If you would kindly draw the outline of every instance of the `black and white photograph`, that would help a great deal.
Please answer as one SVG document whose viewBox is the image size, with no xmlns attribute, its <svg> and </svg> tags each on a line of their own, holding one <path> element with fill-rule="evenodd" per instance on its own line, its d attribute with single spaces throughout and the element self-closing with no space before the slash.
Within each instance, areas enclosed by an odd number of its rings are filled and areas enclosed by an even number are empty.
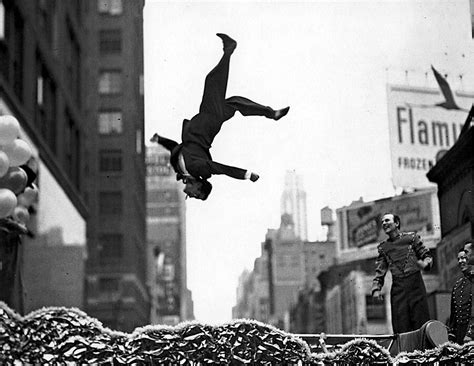
<svg viewBox="0 0 474 366">
<path fill-rule="evenodd" d="M 277 0 L 0 0 L 0 365 L 370 365 L 474 365 L 473 255 L 474 219 L 474 0 L 303 0 L 289 1 Z"/>
</svg>

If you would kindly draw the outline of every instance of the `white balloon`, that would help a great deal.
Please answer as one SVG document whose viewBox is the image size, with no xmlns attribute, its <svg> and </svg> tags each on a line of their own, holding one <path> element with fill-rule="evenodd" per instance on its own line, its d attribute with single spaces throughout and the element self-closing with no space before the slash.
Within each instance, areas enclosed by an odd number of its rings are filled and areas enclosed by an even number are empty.
<svg viewBox="0 0 474 366">
<path fill-rule="evenodd" d="M 23 193 L 21 193 L 18 197 L 18 204 L 27 207 L 31 206 L 34 202 L 36 202 L 38 195 L 38 191 L 36 188 L 26 187 Z"/>
<path fill-rule="evenodd" d="M 22 206 L 18 206 L 14 208 L 12 215 L 14 219 L 15 220 L 24 224 L 26 224 L 28 221 L 30 217 L 28 210 L 28 209 Z"/>
<path fill-rule="evenodd" d="M 0 218 L 4 218 L 11 215 L 14 209 L 17 205 L 17 198 L 13 192 L 11 190 L 3 188 L 0 188 Z"/>
<path fill-rule="evenodd" d="M 10 115 L 0 116 L 0 144 L 4 145 L 10 143 L 19 136 L 20 132 L 20 125 L 16 118 Z"/>
<path fill-rule="evenodd" d="M 3 146 L 3 150 L 7 155 L 10 161 L 10 166 L 13 167 L 19 166 L 25 164 L 30 158 L 32 154 L 31 148 L 27 142 L 21 139 L 16 139 L 9 144 Z"/>
<path fill-rule="evenodd" d="M 4 151 L 0 151 L 0 178 L 4 176 L 7 172 L 10 166 L 10 164 L 9 159 L 7 155 Z"/>
</svg>

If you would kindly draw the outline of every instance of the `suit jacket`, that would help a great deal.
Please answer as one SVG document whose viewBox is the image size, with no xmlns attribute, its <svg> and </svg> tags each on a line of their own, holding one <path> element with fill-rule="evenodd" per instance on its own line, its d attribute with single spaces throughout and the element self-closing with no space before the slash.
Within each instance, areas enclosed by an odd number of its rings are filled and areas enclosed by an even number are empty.
<svg viewBox="0 0 474 366">
<path fill-rule="evenodd" d="M 178 161 L 179 153 L 182 153 L 187 170 L 193 177 L 197 178 L 208 179 L 214 174 L 223 174 L 236 179 L 245 179 L 246 170 L 244 169 L 223 164 L 213 161 L 210 153 L 210 149 L 213 139 L 220 129 L 220 124 L 206 122 L 213 118 L 211 115 L 200 113 L 190 121 L 186 119 L 183 121 L 182 136 L 182 144 L 176 144 L 171 150 L 170 162 L 178 176 L 178 180 L 182 178 L 182 173 Z M 168 148 L 168 146 L 161 144 Z"/>
</svg>

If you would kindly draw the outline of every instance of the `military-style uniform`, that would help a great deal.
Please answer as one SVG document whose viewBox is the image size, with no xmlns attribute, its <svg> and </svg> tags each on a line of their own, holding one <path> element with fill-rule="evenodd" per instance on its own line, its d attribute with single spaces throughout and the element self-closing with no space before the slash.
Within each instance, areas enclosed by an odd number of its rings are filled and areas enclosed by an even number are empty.
<svg viewBox="0 0 474 366">
<path fill-rule="evenodd" d="M 471 319 L 472 305 L 472 278 L 469 273 L 459 278 L 456 282 L 453 288 L 451 298 L 451 310 L 449 324 L 449 340 L 457 343 L 461 345 L 468 330 Z M 472 333 L 468 334 L 473 337 Z"/>
<path fill-rule="evenodd" d="M 425 287 L 417 261 L 431 256 L 429 249 L 425 247 L 419 235 L 413 232 L 401 232 L 399 236 L 392 241 L 390 238 L 378 245 L 378 256 L 376 260 L 376 274 L 373 281 L 372 292 L 381 290 L 383 286 L 386 273 L 389 269 L 392 274 L 392 286 L 390 294 L 391 302 L 392 325 L 394 333 L 403 333 L 419 329 L 423 324 L 429 320 L 429 312 Z"/>
</svg>

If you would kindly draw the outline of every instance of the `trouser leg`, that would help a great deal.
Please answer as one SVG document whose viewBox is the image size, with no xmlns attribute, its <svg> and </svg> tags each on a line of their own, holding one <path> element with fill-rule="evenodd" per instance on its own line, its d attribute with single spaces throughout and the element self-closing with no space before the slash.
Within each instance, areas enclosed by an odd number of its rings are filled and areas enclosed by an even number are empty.
<svg viewBox="0 0 474 366">
<path fill-rule="evenodd" d="M 410 281 L 407 281 L 408 290 L 410 322 L 411 324 L 412 330 L 418 329 L 430 319 L 426 291 L 422 276 L 420 272 L 418 272 L 413 275 L 409 277 Z"/>
<path fill-rule="evenodd" d="M 215 115 L 215 121 L 224 120 L 225 113 L 225 96 L 227 85 L 229 70 L 230 59 L 231 53 L 224 53 L 218 64 L 214 68 L 206 77 L 202 100 L 199 111 L 201 113 L 205 113 Z"/>
<path fill-rule="evenodd" d="M 393 278 L 392 286 L 391 291 L 391 303 L 392 325 L 394 333 L 402 333 L 410 331 L 410 322 L 409 309 L 407 295 L 403 279 Z"/>
<path fill-rule="evenodd" d="M 227 106 L 231 108 L 233 112 L 238 111 L 245 116 L 264 116 L 268 118 L 275 118 L 275 110 L 268 106 L 265 106 L 255 102 L 247 98 L 239 96 L 234 96 L 229 98 L 225 101 Z"/>
</svg>

